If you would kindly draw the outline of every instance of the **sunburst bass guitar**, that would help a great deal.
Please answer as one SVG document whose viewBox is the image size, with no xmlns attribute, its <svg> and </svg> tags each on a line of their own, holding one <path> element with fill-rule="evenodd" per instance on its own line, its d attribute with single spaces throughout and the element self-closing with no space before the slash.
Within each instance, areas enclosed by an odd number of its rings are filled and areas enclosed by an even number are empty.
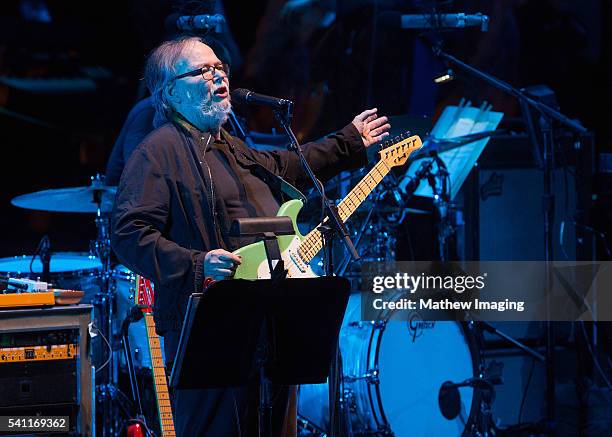
<svg viewBox="0 0 612 437">
<path fill-rule="evenodd" d="M 287 216 L 292 219 L 295 235 L 282 236 L 278 237 L 278 241 L 288 278 L 294 278 L 317 277 L 310 266 L 310 262 L 321 249 L 323 245 L 322 236 L 317 226 L 305 236 L 301 235 L 297 226 L 297 217 L 303 205 L 302 200 L 292 200 L 282 204 L 276 216 Z M 422 142 L 419 136 L 412 136 L 395 143 L 379 152 L 380 160 L 337 206 L 338 213 L 341 220 L 345 222 L 389 172 L 391 168 L 403 165 L 407 162 L 410 154 L 422 147 Z M 233 253 L 242 257 L 242 263 L 237 268 L 233 279 L 246 279 L 250 280 L 271 278 L 263 242 L 257 242 L 238 249 Z"/>
</svg>

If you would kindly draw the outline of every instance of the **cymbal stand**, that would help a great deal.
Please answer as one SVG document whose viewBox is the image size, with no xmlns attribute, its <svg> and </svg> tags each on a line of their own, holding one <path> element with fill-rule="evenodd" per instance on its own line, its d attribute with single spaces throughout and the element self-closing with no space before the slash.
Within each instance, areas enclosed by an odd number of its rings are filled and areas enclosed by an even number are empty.
<svg viewBox="0 0 612 437">
<path fill-rule="evenodd" d="M 115 291 L 112 285 L 110 231 L 110 218 L 107 214 L 102 212 L 102 189 L 98 190 L 94 189 L 93 199 L 97 206 L 95 222 L 97 230 L 97 236 L 93 245 L 95 253 L 101 261 L 102 267 L 100 278 L 100 291 L 96 295 L 94 303 L 99 309 L 97 321 L 102 334 L 106 337 L 110 346 L 108 361 L 100 379 L 100 384 L 96 383 L 96 392 L 101 397 L 103 408 L 102 431 L 101 436 L 115 436 L 119 430 L 118 416 L 115 401 L 117 394 L 117 385 L 118 381 L 117 362 L 115 358 L 115 336 L 113 325 L 115 298 Z M 103 177 L 97 175 L 91 179 L 93 186 L 103 185 Z"/>
<path fill-rule="evenodd" d="M 444 162 L 435 150 L 427 152 L 428 157 L 424 160 L 412 179 L 404 189 L 409 198 L 418 188 L 421 180 L 426 179 L 432 189 L 433 197 L 433 203 L 438 213 L 438 232 L 437 232 L 440 261 L 449 261 L 450 255 L 448 245 L 448 241 L 455 231 L 455 226 L 452 224 L 449 212 L 450 206 L 450 194 L 449 173 Z M 438 168 L 434 171 L 434 165 Z"/>
<path fill-rule="evenodd" d="M 432 155 L 434 161 L 437 165 L 438 169 L 435 173 L 430 171 L 427 177 L 429 183 L 432 189 L 434 196 L 434 205 L 438 213 L 439 218 L 438 229 L 438 244 L 440 257 L 440 261 L 449 261 L 450 256 L 449 252 L 448 243 L 449 238 L 454 234 L 456 228 L 452 225 L 449 213 L 450 202 L 448 178 L 449 180 L 449 174 L 445 164 L 434 151 Z"/>
</svg>

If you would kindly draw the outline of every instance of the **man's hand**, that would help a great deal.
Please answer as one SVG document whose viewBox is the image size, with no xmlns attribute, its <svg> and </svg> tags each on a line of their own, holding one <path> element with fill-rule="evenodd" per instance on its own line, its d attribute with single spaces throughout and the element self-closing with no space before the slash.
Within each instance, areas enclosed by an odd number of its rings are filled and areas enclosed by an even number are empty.
<svg viewBox="0 0 612 437">
<path fill-rule="evenodd" d="M 206 253 L 204 261 L 204 273 L 205 277 L 210 277 L 215 280 L 221 280 L 232 276 L 235 272 L 236 267 L 241 264 L 241 258 L 234 254 L 223 249 L 215 249 Z"/>
<path fill-rule="evenodd" d="M 388 121 L 387 117 L 378 117 L 377 112 L 377 108 L 373 108 L 365 111 L 355 117 L 352 122 L 353 124 L 359 132 L 361 136 L 365 147 L 369 146 L 380 141 L 389 135 L 388 131 L 391 127 Z"/>
</svg>

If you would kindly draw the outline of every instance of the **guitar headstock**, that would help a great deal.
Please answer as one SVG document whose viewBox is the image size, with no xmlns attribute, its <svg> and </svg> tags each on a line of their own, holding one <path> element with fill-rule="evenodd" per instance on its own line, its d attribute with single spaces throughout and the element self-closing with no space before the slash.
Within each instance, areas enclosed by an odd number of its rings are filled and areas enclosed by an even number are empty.
<svg viewBox="0 0 612 437">
<path fill-rule="evenodd" d="M 153 285 L 151 281 L 137 274 L 136 279 L 136 291 L 134 295 L 135 304 L 139 306 L 144 313 L 153 313 L 154 297 L 154 290 Z"/>
<path fill-rule="evenodd" d="M 386 163 L 389 168 L 402 165 L 406 163 L 411 153 L 422 147 L 422 142 L 419 136 L 416 135 L 408 137 L 401 135 L 394 138 L 392 144 L 388 146 L 382 146 L 384 147 L 379 153 L 382 161 Z"/>
</svg>

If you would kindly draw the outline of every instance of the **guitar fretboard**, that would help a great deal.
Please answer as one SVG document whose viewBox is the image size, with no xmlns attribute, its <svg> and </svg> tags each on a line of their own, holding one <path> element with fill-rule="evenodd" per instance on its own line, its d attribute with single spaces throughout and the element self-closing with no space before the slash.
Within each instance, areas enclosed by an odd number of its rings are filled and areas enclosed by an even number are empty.
<svg viewBox="0 0 612 437">
<path fill-rule="evenodd" d="M 151 362 L 155 389 L 160 420 L 161 430 L 163 436 L 172 437 L 176 436 L 173 419 L 169 393 L 167 385 L 166 375 L 160 341 L 155 331 L 155 325 L 152 314 L 144 314 L 151 357 Z"/>
<path fill-rule="evenodd" d="M 340 219 L 345 222 L 389 172 L 390 169 L 382 159 L 366 175 L 348 194 L 340 203 L 337 208 Z M 309 263 L 321 249 L 323 244 L 321 233 L 316 226 L 312 231 L 308 233 L 298 247 L 298 253 L 304 262 Z"/>
</svg>

